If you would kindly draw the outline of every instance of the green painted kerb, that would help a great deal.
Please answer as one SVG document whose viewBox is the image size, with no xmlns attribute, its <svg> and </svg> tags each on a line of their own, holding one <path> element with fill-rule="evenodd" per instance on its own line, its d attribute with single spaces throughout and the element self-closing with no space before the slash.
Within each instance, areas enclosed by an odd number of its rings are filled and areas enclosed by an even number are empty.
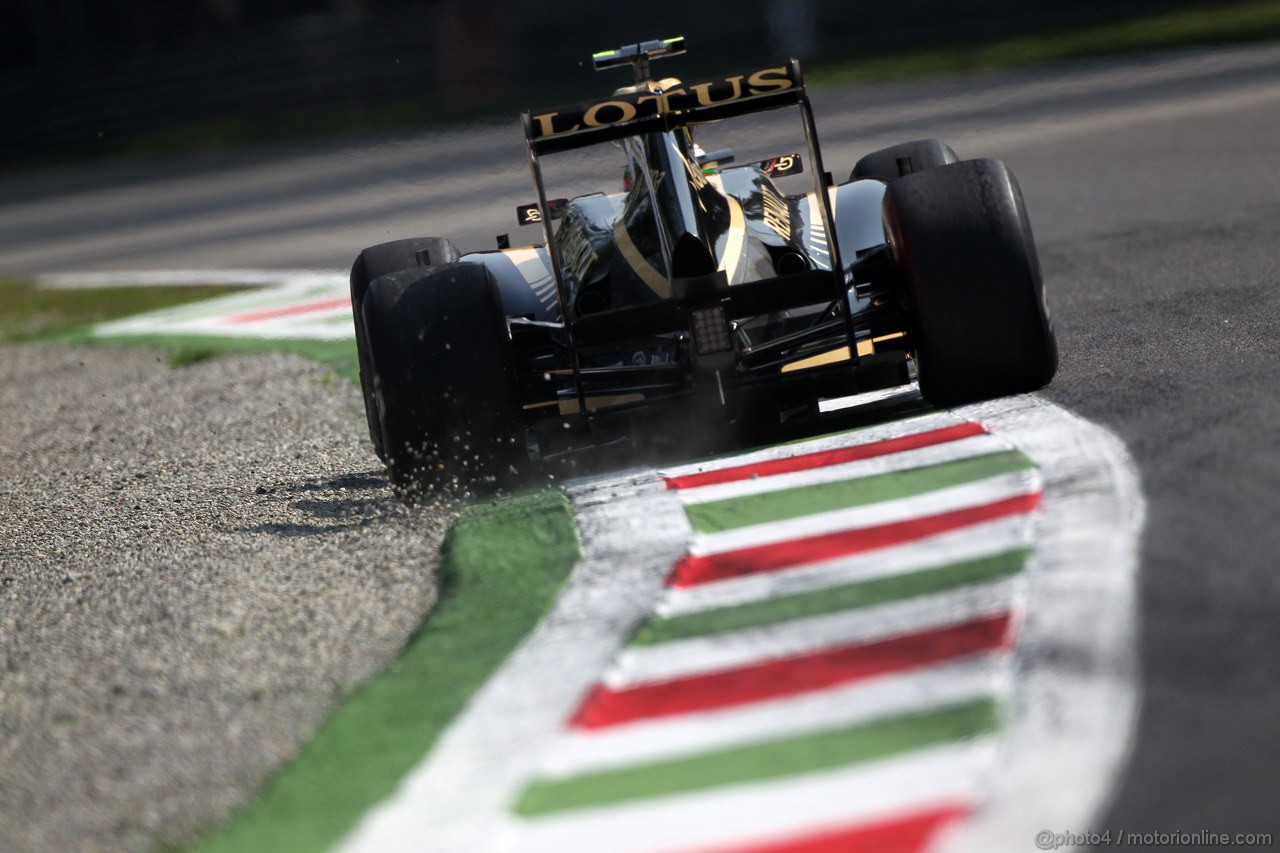
<svg viewBox="0 0 1280 853">
<path fill-rule="evenodd" d="M 844 729 L 813 733 L 627 768 L 591 773 L 565 779 L 537 781 L 525 789 L 514 810 L 522 816 L 533 816 L 604 805 L 818 772 L 885 758 L 935 744 L 958 741 L 994 732 L 999 724 L 998 707 L 991 699 L 878 721 Z"/>
<path fill-rule="evenodd" d="M 910 497 L 945 488 L 959 486 L 982 479 L 1033 468 L 1035 463 L 1018 451 L 1003 451 L 987 455 L 912 469 L 859 478 L 803 486 L 690 505 L 684 509 L 695 531 L 710 533 L 770 522 L 779 521 Z"/>
<path fill-rule="evenodd" d="M 1030 552 L 1024 548 L 988 557 L 844 585 L 771 598 L 765 600 L 665 618 L 656 618 L 645 624 L 631 641 L 636 645 L 649 645 L 765 626 L 943 592 L 962 586 L 1014 575 L 1021 570 Z"/>
<path fill-rule="evenodd" d="M 440 569 L 441 599 L 392 667 L 353 691 L 292 763 L 266 785 L 258 797 L 229 823 L 193 846 L 200 851 L 271 851 L 275 853 L 325 850 L 343 837 L 370 807 L 392 795 L 400 779 L 424 758 L 436 740 L 474 694 L 553 604 L 566 577 L 581 556 L 569 502 L 557 490 L 477 504 L 465 510 L 446 537 Z"/>
</svg>

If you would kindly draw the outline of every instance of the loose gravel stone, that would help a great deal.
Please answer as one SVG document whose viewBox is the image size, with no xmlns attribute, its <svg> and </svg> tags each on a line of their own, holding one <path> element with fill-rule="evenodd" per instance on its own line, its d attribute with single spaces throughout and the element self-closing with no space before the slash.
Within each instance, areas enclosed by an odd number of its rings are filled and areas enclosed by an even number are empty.
<svg viewBox="0 0 1280 853">
<path fill-rule="evenodd" d="M 177 369 L 149 350 L 0 347 L 0 819 L 0 850 L 151 850 L 226 817 L 302 746 L 349 688 L 389 664 L 434 601 L 438 546 L 453 511 L 445 506 L 409 508 L 395 500 L 368 442 L 357 390 L 314 363 L 282 354 L 224 357 Z"/>
</svg>

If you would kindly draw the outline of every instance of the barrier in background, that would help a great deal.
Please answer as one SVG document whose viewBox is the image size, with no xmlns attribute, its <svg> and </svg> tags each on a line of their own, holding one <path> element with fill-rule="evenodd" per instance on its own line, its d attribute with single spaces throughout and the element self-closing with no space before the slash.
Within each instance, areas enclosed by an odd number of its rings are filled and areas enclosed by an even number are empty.
<svg viewBox="0 0 1280 853">
<path fill-rule="evenodd" d="M 0 157 L 12 158 L 50 150 L 90 150 L 103 143 L 229 116 L 252 121 L 255 116 L 337 109 L 376 109 L 389 104 L 420 103 L 423 116 L 511 109 L 578 96 L 593 84 L 586 59 L 591 52 L 640 38 L 686 35 L 691 51 L 673 71 L 690 76 L 791 55 L 810 59 L 856 58 L 860 54 L 999 37 L 1189 5 L 1202 0 L 976 0 L 959 6 L 950 0 L 700 0 L 651 0 L 575 8 L 510 0 L 422 0 L 384 7 L 348 0 L 332 4 L 336 11 L 245 23 L 166 43 L 151 41 L 144 50 L 97 45 L 62 32 L 24 33 L 20 13 L 4 39 L 17 57 L 36 51 L 23 38 L 39 41 L 43 54 L 26 65 L 0 73 Z M 74 8 L 78 0 L 61 0 L 58 9 Z"/>
</svg>

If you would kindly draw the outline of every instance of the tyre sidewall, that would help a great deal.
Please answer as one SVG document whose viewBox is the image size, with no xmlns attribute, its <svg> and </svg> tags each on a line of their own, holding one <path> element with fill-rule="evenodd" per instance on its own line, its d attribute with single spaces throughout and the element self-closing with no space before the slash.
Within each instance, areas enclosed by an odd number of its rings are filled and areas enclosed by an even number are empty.
<svg viewBox="0 0 1280 853">
<path fill-rule="evenodd" d="M 977 159 L 902 177 L 887 188 L 884 204 L 886 229 L 895 259 L 902 272 L 922 395 L 937 405 L 952 405 L 1037 389 L 1050 381 L 1057 367 L 1057 350 L 1034 241 L 1021 193 L 1013 174 L 999 161 Z"/>
<path fill-rule="evenodd" d="M 456 264 L 402 271 L 373 280 L 362 309 L 369 334 L 372 385 L 391 479 L 398 489 L 480 486 L 511 478 L 511 468 L 524 461 L 523 422 L 515 364 L 498 287 L 487 269 L 477 264 Z"/>
<path fill-rule="evenodd" d="M 368 343 L 362 312 L 363 303 L 370 284 L 376 278 L 403 270 L 426 267 L 422 260 L 425 255 L 434 264 L 444 264 L 456 261 L 459 252 L 446 238 L 423 237 L 391 241 L 366 248 L 357 257 L 350 272 L 349 280 L 360 382 L 370 436 L 376 455 L 385 462 L 381 426 L 373 397 L 372 378 L 369 373 Z"/>
</svg>

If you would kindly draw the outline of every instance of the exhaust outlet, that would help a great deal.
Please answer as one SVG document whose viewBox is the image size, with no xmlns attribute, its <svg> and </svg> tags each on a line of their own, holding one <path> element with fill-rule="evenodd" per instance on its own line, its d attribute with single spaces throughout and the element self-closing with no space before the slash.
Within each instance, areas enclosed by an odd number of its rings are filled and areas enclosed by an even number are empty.
<svg viewBox="0 0 1280 853">
<path fill-rule="evenodd" d="M 791 275 L 807 271 L 809 267 L 808 261 L 803 254 L 795 250 L 785 250 L 775 255 L 774 264 L 776 273 L 780 276 Z"/>
</svg>

